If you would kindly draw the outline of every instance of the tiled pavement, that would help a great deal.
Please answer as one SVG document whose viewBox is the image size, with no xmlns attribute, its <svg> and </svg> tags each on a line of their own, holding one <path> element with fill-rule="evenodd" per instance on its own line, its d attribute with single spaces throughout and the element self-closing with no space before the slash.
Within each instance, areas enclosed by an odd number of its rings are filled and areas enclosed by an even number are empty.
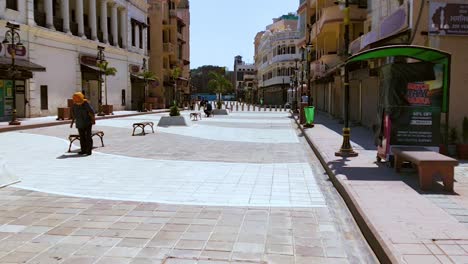
<svg viewBox="0 0 468 264">
<path fill-rule="evenodd" d="M 431 191 L 424 192 L 419 189 L 417 174 L 411 170 L 398 174 L 392 169 L 382 164 L 376 164 L 375 159 L 376 153 L 372 133 L 368 130 L 361 127 L 353 127 L 351 132 L 352 146 L 359 153 L 359 157 L 344 159 L 334 156 L 335 151 L 339 149 L 342 141 L 341 132 L 342 126 L 336 120 L 332 120 L 323 114 L 317 112 L 315 128 L 305 130 L 305 135 L 312 143 L 334 175 L 336 182 L 347 196 L 346 200 L 352 205 L 353 209 L 358 215 L 358 222 L 366 226 L 366 236 L 381 258 L 382 263 L 468 263 L 468 231 L 466 227 L 468 207 L 468 167 L 466 161 L 461 161 L 461 165 L 455 168 L 455 193 L 443 192 L 441 184 L 434 184 Z"/>
<path fill-rule="evenodd" d="M 130 137 L 131 129 L 126 125 L 139 119 L 135 117 L 99 121 L 96 127 L 104 129 L 106 147 L 96 149 L 92 156 L 76 158 L 76 154 L 66 154 L 67 144 L 63 139 L 71 131 L 63 126 L 0 134 L 2 145 L 0 151 L 7 159 L 9 168 L 20 174 L 23 181 L 19 185 L 0 189 L 0 263 L 262 263 L 376 263 L 349 213 L 315 161 L 310 161 L 311 152 L 304 147 L 303 140 L 294 135 L 290 121 L 283 113 L 266 113 L 263 119 L 260 113 L 246 113 L 200 121 L 191 128 L 193 132 L 189 136 L 179 129 L 156 128 L 157 132 L 143 137 Z M 153 155 L 159 150 L 131 148 L 137 141 L 144 141 L 149 145 L 166 144 L 165 154 Z M 82 198 L 102 186 L 112 189 L 104 197 L 117 200 Z M 75 197 L 19 189 L 16 187 L 31 188 L 50 192 L 71 194 Z M 148 197 L 156 197 L 165 203 L 150 203 Z M 215 140 L 207 140 L 203 134 L 215 133 Z M 157 115 L 147 115 L 141 119 L 158 119 Z M 179 143 L 190 147 L 183 149 L 177 147 Z M 205 155 L 206 152 L 219 154 Z"/>
</svg>

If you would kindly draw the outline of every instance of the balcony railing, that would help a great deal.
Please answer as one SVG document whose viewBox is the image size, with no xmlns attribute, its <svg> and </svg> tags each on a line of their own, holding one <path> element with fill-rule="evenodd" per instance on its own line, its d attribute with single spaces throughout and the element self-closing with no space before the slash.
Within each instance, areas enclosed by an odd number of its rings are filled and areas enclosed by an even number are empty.
<svg viewBox="0 0 468 264">
<path fill-rule="evenodd" d="M 277 55 L 272 58 L 271 63 L 281 62 L 288 61 L 294 61 L 296 59 L 301 59 L 301 58 L 300 54 L 280 54 L 282 55 Z"/>
<path fill-rule="evenodd" d="M 263 86 L 281 85 L 284 83 L 284 87 L 289 86 L 290 80 L 290 76 L 277 76 L 270 79 L 263 81 Z"/>
</svg>

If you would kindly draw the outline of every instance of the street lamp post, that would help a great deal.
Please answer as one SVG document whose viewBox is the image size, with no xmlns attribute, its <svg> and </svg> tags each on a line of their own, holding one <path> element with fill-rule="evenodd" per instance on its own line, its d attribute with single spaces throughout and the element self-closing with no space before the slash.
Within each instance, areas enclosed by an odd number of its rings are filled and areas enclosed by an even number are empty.
<svg viewBox="0 0 468 264">
<path fill-rule="evenodd" d="M 299 59 L 297 57 L 295 60 L 295 73 L 293 77 L 294 77 L 294 84 L 293 91 L 292 96 L 293 94 L 292 106 L 292 110 L 295 111 L 297 110 L 297 94 L 298 76 L 298 63 Z"/>
<path fill-rule="evenodd" d="M 146 96 L 147 92 L 148 80 L 146 74 L 145 75 L 146 69 L 146 58 L 143 58 L 142 68 L 144 83 L 143 99 L 143 103 L 142 112 L 147 112 L 146 105 Z"/>
<path fill-rule="evenodd" d="M 343 140 L 342 145 L 339 151 L 335 152 L 335 156 L 348 157 L 354 157 L 358 156 L 358 153 L 354 151 L 351 145 L 350 140 L 349 115 L 349 70 L 347 65 L 345 62 L 344 69 L 344 96 L 345 102 L 344 109 L 345 111 L 343 133 Z M 344 27 L 344 39 L 346 59 L 348 56 L 348 52 L 350 39 L 349 25 L 350 21 L 349 14 L 349 0 L 344 0 L 344 21 L 343 19 Z"/>
<path fill-rule="evenodd" d="M 99 81 L 98 88 L 98 116 L 103 116 L 105 115 L 102 108 L 102 94 L 103 76 L 102 78 L 103 73 L 101 67 L 99 67 L 99 78 L 98 83 Z M 100 46 L 97 47 L 98 50 L 97 57 L 96 56 L 97 63 L 102 64 L 106 63 L 104 52 L 105 48 L 106 47 Z"/>
<path fill-rule="evenodd" d="M 11 56 L 11 65 L 8 71 L 12 79 L 12 89 L 13 89 L 12 93 L 13 97 L 12 112 L 12 118 L 8 125 L 19 125 L 22 123 L 17 120 L 16 101 L 16 75 L 18 71 L 16 70 L 15 59 L 17 49 L 24 48 L 20 40 L 20 36 L 18 32 L 21 27 L 17 24 L 7 22 L 6 26 L 8 29 L 5 34 L 5 38 L 3 44 L 8 44 L 7 51 Z"/>
<path fill-rule="evenodd" d="M 311 31 L 310 33 L 311 25 L 309 24 L 307 24 L 308 33 L 307 35 L 308 39 L 306 45 L 307 53 L 307 57 L 306 59 L 307 63 L 306 72 L 307 82 L 307 86 L 309 94 L 309 98 L 312 105 L 313 104 L 312 97 L 311 78 L 310 74 L 311 70 L 310 68 L 311 60 L 312 45 L 311 40 Z"/>
</svg>

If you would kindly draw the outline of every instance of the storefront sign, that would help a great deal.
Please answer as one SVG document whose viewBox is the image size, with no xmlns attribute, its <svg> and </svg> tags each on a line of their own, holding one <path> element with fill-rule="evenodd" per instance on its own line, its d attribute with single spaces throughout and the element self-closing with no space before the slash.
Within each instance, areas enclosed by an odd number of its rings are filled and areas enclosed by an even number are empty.
<svg viewBox="0 0 468 264">
<path fill-rule="evenodd" d="M 141 66 L 139 65 L 129 64 L 129 69 L 130 73 L 136 74 L 140 73 L 140 68 Z"/>
<path fill-rule="evenodd" d="M 7 44 L 5 54 L 6 57 L 11 57 L 11 53 L 12 55 L 14 51 L 15 52 L 16 58 L 25 58 L 27 54 L 27 50 L 25 46 L 15 46 L 14 50 L 13 47 L 11 44 Z"/>
<path fill-rule="evenodd" d="M 429 34 L 434 35 L 468 35 L 468 4 L 456 4 L 437 2 L 430 2 L 429 27 Z"/>
<path fill-rule="evenodd" d="M 97 65 L 97 61 L 96 57 L 87 55 L 81 55 L 80 58 L 80 63 L 86 65 L 95 66 Z"/>
</svg>

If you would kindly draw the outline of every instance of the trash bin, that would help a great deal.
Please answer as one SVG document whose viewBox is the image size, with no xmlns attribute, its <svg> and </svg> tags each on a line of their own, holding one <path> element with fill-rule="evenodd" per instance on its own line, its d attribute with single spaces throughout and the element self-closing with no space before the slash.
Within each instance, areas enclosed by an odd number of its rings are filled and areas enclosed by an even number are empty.
<svg viewBox="0 0 468 264">
<path fill-rule="evenodd" d="M 312 125 L 314 121 L 314 119 L 315 107 L 313 106 L 307 106 L 309 107 L 305 107 L 304 109 L 306 120 L 307 125 Z"/>
</svg>

